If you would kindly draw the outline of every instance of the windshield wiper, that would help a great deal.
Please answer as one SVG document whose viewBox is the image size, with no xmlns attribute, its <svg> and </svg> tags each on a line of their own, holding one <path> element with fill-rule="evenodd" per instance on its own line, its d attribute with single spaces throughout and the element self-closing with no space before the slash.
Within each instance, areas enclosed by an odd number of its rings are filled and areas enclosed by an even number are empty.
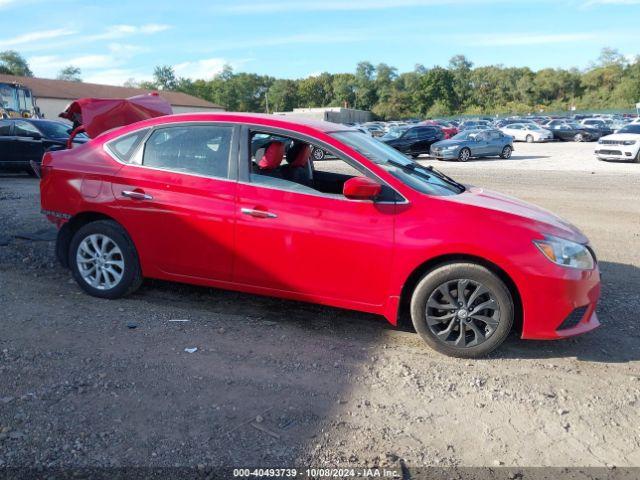
<svg viewBox="0 0 640 480">
<path fill-rule="evenodd" d="M 405 164 L 392 159 L 387 159 L 387 162 L 392 165 L 417 174 L 427 179 L 431 178 L 432 176 L 421 170 L 427 170 L 435 176 L 455 187 L 463 192 L 467 189 L 461 184 L 431 166 L 424 166 L 413 161 L 409 161 Z"/>
<path fill-rule="evenodd" d="M 431 175 L 416 169 L 422 166 L 414 162 L 409 161 L 406 164 L 392 159 L 387 159 L 387 163 L 400 168 L 406 171 L 417 174 L 417 175 L 421 176 L 427 180 L 431 178 Z"/>
<path fill-rule="evenodd" d="M 463 191 L 465 191 L 466 187 L 452 178 L 440 171 L 436 169 L 431 165 L 425 166 L 419 165 L 423 168 L 428 170 L 443 180 L 459 188 Z"/>
</svg>

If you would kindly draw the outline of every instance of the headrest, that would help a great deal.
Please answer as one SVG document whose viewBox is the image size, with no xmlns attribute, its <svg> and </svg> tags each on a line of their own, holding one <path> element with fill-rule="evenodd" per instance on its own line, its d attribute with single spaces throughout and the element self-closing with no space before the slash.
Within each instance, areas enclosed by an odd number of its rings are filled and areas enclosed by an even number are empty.
<svg viewBox="0 0 640 480">
<path fill-rule="evenodd" d="M 268 170 L 273 170 L 279 167 L 283 157 L 284 153 L 284 142 L 275 141 L 270 143 L 265 152 L 263 156 L 259 161 L 258 164 L 261 169 Z"/>
<path fill-rule="evenodd" d="M 304 167 L 307 165 L 309 158 L 311 154 L 311 148 L 309 144 L 301 142 L 297 142 L 288 150 L 286 157 L 287 162 L 292 166 L 297 167 Z"/>
</svg>

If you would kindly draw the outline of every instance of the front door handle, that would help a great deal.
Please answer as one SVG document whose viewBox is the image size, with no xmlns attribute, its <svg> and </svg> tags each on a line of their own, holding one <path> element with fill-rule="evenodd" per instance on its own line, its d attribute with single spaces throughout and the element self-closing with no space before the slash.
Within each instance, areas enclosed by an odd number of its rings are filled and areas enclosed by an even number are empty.
<svg viewBox="0 0 640 480">
<path fill-rule="evenodd" d="M 135 191 L 123 190 L 121 193 L 122 196 L 138 200 L 153 200 L 153 197 L 141 191 Z"/>
<path fill-rule="evenodd" d="M 277 218 L 277 214 L 262 210 L 259 210 L 247 208 L 241 208 L 241 213 L 254 217 L 259 218 Z"/>
</svg>

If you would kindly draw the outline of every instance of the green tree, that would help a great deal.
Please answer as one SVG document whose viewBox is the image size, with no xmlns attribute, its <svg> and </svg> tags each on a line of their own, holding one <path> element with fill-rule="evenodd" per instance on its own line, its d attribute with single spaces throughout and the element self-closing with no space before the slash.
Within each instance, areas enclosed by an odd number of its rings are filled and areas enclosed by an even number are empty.
<svg viewBox="0 0 640 480">
<path fill-rule="evenodd" d="M 298 107 L 299 100 L 298 87 L 295 81 L 291 80 L 277 79 L 273 83 L 268 90 L 268 97 L 271 111 L 290 111 L 294 108 Z"/>
<path fill-rule="evenodd" d="M 19 76 L 33 77 L 33 74 L 28 65 L 26 59 L 17 52 L 13 50 L 8 50 L 0 52 L 0 68 L 4 73 Z"/>
<path fill-rule="evenodd" d="M 78 66 L 69 65 L 60 70 L 57 76 L 57 79 L 62 80 L 78 82 L 82 82 L 81 75 L 81 70 Z"/>
</svg>

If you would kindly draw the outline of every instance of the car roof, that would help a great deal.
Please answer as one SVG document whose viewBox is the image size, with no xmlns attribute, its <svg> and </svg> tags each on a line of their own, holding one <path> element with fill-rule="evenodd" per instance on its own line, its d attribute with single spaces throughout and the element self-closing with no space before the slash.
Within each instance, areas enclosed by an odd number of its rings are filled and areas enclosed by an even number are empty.
<svg viewBox="0 0 640 480">
<path fill-rule="evenodd" d="M 22 118 L 12 118 L 6 119 L 4 120 L 17 121 L 26 121 L 26 122 L 34 124 L 34 125 L 52 123 L 57 124 L 61 124 L 71 126 L 71 125 L 59 120 L 40 119 L 34 118 L 24 118 L 20 117 Z"/>
<path fill-rule="evenodd" d="M 140 128 L 167 125 L 174 123 L 203 122 L 209 121 L 214 122 L 224 122 L 246 124 L 256 124 L 261 126 L 294 130 L 312 130 L 318 133 L 328 133 L 342 131 L 360 132 L 356 128 L 335 123 L 300 117 L 267 114 L 236 112 L 195 112 L 158 116 L 104 132 L 96 137 L 109 138 L 120 136 L 128 131 Z"/>
</svg>

